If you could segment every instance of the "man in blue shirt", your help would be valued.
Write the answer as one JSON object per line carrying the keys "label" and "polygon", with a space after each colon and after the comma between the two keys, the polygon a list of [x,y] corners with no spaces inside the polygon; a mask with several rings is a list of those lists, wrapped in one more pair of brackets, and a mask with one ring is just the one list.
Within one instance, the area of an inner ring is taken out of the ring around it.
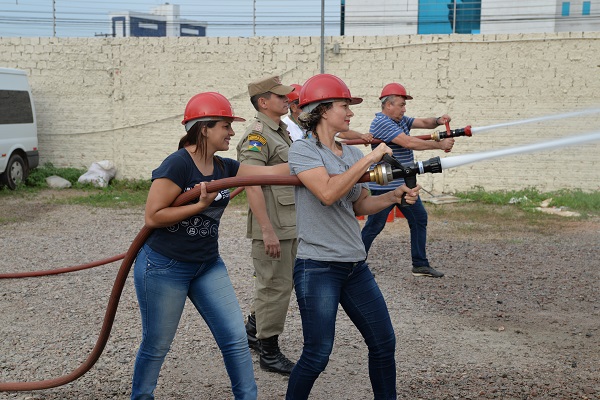
{"label": "man in blue shirt", "polygon": [[[390,83],[383,88],[380,98],[382,105],[382,111],[376,115],[370,127],[370,131],[376,139],[384,141],[393,151],[393,155],[401,163],[414,163],[413,150],[451,150],[454,144],[454,138],[444,139],[440,141],[424,140],[410,136],[411,128],[426,129],[433,129],[450,121],[451,117],[445,114],[439,117],[423,118],[414,118],[405,116],[406,108],[406,101],[412,99],[401,84],[395,83]],[[411,239],[412,272],[414,276],[441,277],[445,275],[431,267],[426,255],[427,223],[427,214],[420,197],[414,205],[402,207],[401,211],[409,224]],[[400,207],[399,203],[370,216],[362,230],[362,237],[367,254],[376,236],[385,228],[387,217],[394,206]],[[404,179],[398,179],[385,186],[381,186],[373,182],[368,185],[372,195],[379,195],[391,191],[404,184]]]}

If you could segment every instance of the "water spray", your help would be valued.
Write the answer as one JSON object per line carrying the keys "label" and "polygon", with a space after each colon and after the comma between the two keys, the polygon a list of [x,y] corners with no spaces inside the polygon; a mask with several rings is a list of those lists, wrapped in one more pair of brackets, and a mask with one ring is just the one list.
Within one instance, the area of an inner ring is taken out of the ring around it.
{"label": "water spray", "polygon": [[438,157],[434,157],[428,160],[404,164],[401,164],[391,156],[384,157],[383,162],[379,164],[370,172],[372,180],[382,185],[386,185],[390,182],[403,177],[408,187],[416,187],[416,175],[426,173],[439,173],[446,169],[453,168],[476,162],[507,156],[565,147],[596,141],[600,141],[600,132],[594,132],[583,135],[572,137],[564,138],[521,146],[472,154],[462,155],[443,158]]}
{"label": "water spray", "polygon": [[[480,127],[472,127],[470,124],[463,128],[459,128],[454,130],[450,129],[449,124],[446,122],[446,131],[430,133],[425,135],[411,136],[424,140],[432,140],[439,141],[446,138],[452,138],[464,136],[470,137],[475,133],[477,134],[496,129],[534,123],[575,117],[595,114],[600,113],[600,108],[594,108],[583,110],[559,114],[554,114],[538,117],[489,125]],[[378,139],[374,139],[370,142],[360,139],[353,139],[351,140],[345,140],[340,142],[348,145],[367,144],[376,144],[383,142]]]}
{"label": "water spray", "polygon": [[534,123],[539,122],[543,122],[553,120],[562,119],[593,114],[600,113],[600,108],[593,108],[589,109],[571,112],[559,114],[555,114],[527,119],[508,122],[491,125],[480,127],[471,128],[471,133],[480,133],[495,129],[513,126],[517,125]]}

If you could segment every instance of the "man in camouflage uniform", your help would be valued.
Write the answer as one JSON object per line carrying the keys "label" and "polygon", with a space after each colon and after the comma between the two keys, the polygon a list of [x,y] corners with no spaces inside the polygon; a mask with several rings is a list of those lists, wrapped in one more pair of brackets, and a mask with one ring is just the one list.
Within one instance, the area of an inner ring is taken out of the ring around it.
{"label": "man in camouflage uniform", "polygon": [[[278,342],[278,336],[282,333],[293,287],[293,267],[297,250],[296,227],[296,218],[293,186],[254,186],[246,188],[250,210],[248,215],[247,236],[252,239],[252,255],[256,278],[254,300],[246,327],[250,347],[260,352],[260,365],[263,370],[285,374],[290,374],[294,364],[281,353]],[[256,117],[250,124],[237,146],[238,160],[242,163],[265,166],[287,163],[289,148],[292,142],[285,125],[280,118],[288,113],[288,100],[286,95],[293,91],[294,87],[282,85],[279,76],[270,76],[248,84],[248,89],[251,102],[257,111]]]}

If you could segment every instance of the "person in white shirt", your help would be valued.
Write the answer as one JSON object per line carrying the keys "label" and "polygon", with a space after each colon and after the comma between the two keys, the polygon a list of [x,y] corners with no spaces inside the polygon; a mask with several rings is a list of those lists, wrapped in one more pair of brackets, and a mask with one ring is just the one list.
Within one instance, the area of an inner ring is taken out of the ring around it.
{"label": "person in white shirt", "polygon": [[295,84],[289,85],[296,89],[287,95],[288,100],[289,114],[282,118],[282,120],[287,126],[290,137],[293,141],[303,138],[306,132],[299,126],[298,121],[298,117],[302,111],[298,105],[299,93],[301,89],[301,85]]}

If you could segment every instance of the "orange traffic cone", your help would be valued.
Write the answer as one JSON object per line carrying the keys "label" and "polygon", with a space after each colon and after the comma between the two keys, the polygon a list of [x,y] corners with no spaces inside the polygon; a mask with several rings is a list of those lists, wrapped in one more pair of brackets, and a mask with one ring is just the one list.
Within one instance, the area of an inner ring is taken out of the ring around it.
{"label": "orange traffic cone", "polygon": [[405,218],[399,207],[395,207],[395,217],[398,218]]}
{"label": "orange traffic cone", "polygon": [[394,222],[394,210],[392,209],[389,213],[387,218],[386,221],[387,222]]}

